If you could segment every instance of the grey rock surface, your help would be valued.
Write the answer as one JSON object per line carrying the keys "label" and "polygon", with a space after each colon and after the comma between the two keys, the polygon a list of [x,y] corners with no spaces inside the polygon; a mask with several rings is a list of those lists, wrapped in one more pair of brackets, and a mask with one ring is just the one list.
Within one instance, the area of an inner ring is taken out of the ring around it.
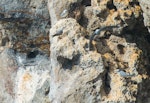
{"label": "grey rock surface", "polygon": [[[135,0],[1,0],[0,3],[0,78],[0,102],[5,103],[150,103],[150,70],[149,72],[150,65],[150,36],[147,27],[149,30],[149,3],[145,0],[141,1]],[[100,27],[113,26],[117,24],[117,28],[109,30],[105,30],[99,33]],[[93,37],[90,43],[93,49],[89,52],[89,43],[91,35],[95,32],[96,36]]]}
{"label": "grey rock surface", "polygon": [[16,87],[16,94],[15,103],[48,103],[50,100],[48,95],[50,91],[50,61],[46,59],[43,58],[41,62],[36,65],[32,66],[29,66],[19,67],[17,72],[16,79],[16,83],[15,81]]}
{"label": "grey rock surface", "polygon": [[[105,71],[102,59],[100,54],[92,52],[87,51],[86,48],[85,48],[88,42],[84,37],[85,36],[84,32],[85,32],[83,28],[76,22],[76,20],[70,18],[68,19],[64,19],[59,21],[52,27],[50,31],[51,39],[51,63],[52,69],[51,73],[50,94],[50,98],[52,103],[71,103],[69,102],[76,103],[95,103],[101,100],[102,97],[100,91],[103,86],[102,79],[102,78],[105,73],[104,71]],[[52,35],[61,27],[64,27],[64,31],[62,35],[53,37]]]}
{"label": "grey rock surface", "polygon": [[150,33],[150,7],[149,9],[150,5],[150,2],[146,0],[139,0],[139,2],[143,12],[144,22],[145,25],[148,29]]}
{"label": "grey rock surface", "polygon": [[35,50],[35,49],[43,52],[48,54],[49,56],[49,50],[46,48],[50,46],[49,45],[48,35],[50,26],[50,19],[47,4],[47,0],[22,0],[1,0],[0,3],[0,45],[3,47],[8,47],[8,46],[20,52],[30,52]]}
{"label": "grey rock surface", "polygon": [[0,101],[3,103],[14,103],[15,99],[15,81],[18,67],[16,62],[13,58],[14,52],[13,54],[13,50],[8,49],[4,50],[4,51],[0,53],[0,79],[1,77],[0,82],[0,92],[1,90],[0,97]]}
{"label": "grey rock surface", "polygon": [[65,18],[71,17],[77,19],[75,20],[79,20],[82,14],[83,10],[83,6],[81,4],[83,0],[60,0],[62,1],[57,0],[53,1],[55,0],[48,0],[48,7],[51,19],[51,23],[52,27],[58,20]]}

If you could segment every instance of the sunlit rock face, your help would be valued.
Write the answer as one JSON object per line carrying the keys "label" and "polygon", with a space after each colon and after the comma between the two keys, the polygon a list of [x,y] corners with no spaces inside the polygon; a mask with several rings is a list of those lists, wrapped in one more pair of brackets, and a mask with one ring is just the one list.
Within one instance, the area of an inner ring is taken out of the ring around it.
{"label": "sunlit rock face", "polygon": [[0,101],[3,103],[149,103],[150,98],[150,76],[149,68],[150,70],[150,50],[149,43],[150,45],[149,24],[149,3],[145,0],[141,1],[135,0],[61,0],[1,0],[0,5],[0,85]]}

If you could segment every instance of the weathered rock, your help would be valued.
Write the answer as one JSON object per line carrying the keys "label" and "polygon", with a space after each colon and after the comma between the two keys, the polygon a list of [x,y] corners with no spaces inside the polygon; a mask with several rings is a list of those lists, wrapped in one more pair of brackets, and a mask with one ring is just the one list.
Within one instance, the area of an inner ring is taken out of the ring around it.
{"label": "weathered rock", "polygon": [[144,22],[145,25],[148,29],[150,33],[150,7],[149,9],[150,5],[150,2],[146,1],[148,0],[139,0],[139,2],[143,12]]}
{"label": "weathered rock", "polygon": [[[0,100],[3,103],[136,103],[150,103],[150,90],[150,71],[149,73],[150,63],[150,36],[147,28],[149,28],[148,22],[149,18],[148,5],[148,1],[126,0],[70,0],[64,1],[52,0],[48,0],[48,9],[47,7],[47,0],[1,0],[0,7],[0,78],[1,76],[0,85],[0,91],[1,89]],[[102,30],[97,28],[105,27],[106,26],[114,26],[118,28],[104,29],[103,32],[98,31],[94,37],[90,36],[97,30]],[[50,30],[50,23],[48,11],[49,10],[52,24],[52,28]],[[142,14],[142,9],[144,18],[145,26],[144,26]],[[50,60],[47,58],[50,53]]]}
{"label": "weathered rock", "polygon": [[[18,54],[15,53],[14,50],[10,49],[5,49],[0,55],[0,78],[1,76],[0,85],[1,93],[0,97],[0,101],[3,103],[47,103],[49,100],[48,96],[50,87],[50,63],[49,58],[48,60],[46,56],[38,55],[37,56],[37,57],[33,59],[25,58],[25,56],[18,58]],[[21,61],[21,59],[24,59],[24,63],[23,61],[21,66],[19,61]]]}
{"label": "weathered rock", "polygon": [[15,103],[49,103],[49,97],[48,95],[50,91],[50,61],[44,58],[42,58],[38,64],[33,66],[31,66],[19,67],[18,70],[16,78],[16,96]]}
{"label": "weathered rock", "polygon": [[0,82],[0,90],[1,92],[0,97],[0,101],[3,103],[14,103],[15,99],[15,83],[17,71],[18,67],[16,61],[14,59],[13,54],[14,56],[13,50],[7,49],[5,50],[1,53],[0,54],[0,79],[1,77]]}
{"label": "weathered rock", "polygon": [[41,51],[46,54],[49,55],[49,39],[48,35],[50,26],[50,19],[48,10],[47,5],[47,0],[37,0],[39,1],[31,0],[23,0],[25,1],[19,0],[2,0],[0,4],[0,28],[0,37],[1,35],[0,42],[1,46],[6,47],[11,47],[17,51],[22,52],[30,52],[36,49],[37,50]]}
{"label": "weathered rock", "polygon": [[[75,18],[78,22],[80,20],[84,10],[84,6],[82,6],[87,4],[85,3],[87,1],[82,0],[64,0],[60,1],[58,0],[52,1],[54,0],[48,0],[49,11],[51,19],[51,25],[53,26],[59,19],[71,17],[71,18]],[[81,1],[85,1],[83,2]]]}
{"label": "weathered rock", "polygon": [[[88,41],[85,37],[84,30],[74,19],[64,19],[59,21],[52,27],[50,31],[51,47],[51,63],[52,69],[51,73],[50,94],[50,98],[52,102],[57,102],[68,103],[72,102],[73,103],[77,102],[78,103],[96,103],[96,102],[101,100],[102,97],[100,91],[103,86],[102,79],[105,70],[104,68],[102,59],[100,54],[93,52],[89,52],[87,46]],[[58,36],[53,36],[62,26],[63,30],[63,31],[62,35]]]}

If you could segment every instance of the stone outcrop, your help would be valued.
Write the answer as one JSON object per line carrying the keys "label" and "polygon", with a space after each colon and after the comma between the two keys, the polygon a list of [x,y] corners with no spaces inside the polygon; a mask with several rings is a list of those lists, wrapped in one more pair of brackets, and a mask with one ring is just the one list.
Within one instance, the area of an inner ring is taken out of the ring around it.
{"label": "stone outcrop", "polygon": [[50,47],[49,42],[49,36],[50,20],[47,4],[47,0],[22,0],[2,0],[0,4],[0,41],[1,41],[0,45],[5,48],[5,46],[8,47],[15,49],[17,51],[26,53],[29,52],[36,50],[38,50],[49,55],[49,49],[46,49]]}
{"label": "stone outcrop", "polygon": [[[52,76],[50,88],[50,96],[51,101],[58,103],[60,102],[64,103],[77,102],[87,102],[87,103],[100,101],[102,97],[100,91],[103,86],[102,82],[103,76],[105,73],[104,67],[101,55],[99,53],[93,52],[89,52],[88,49],[87,44],[88,46],[88,41],[85,37],[85,30],[75,21],[77,20],[72,19],[68,18],[70,19],[65,19],[61,20],[52,27],[50,31],[51,41],[52,45],[51,46],[51,63],[52,69],[51,73],[53,74]],[[59,36],[54,36],[53,38],[53,34],[54,34],[62,27],[63,29],[63,33]]]}
{"label": "stone outcrop", "polygon": [[139,0],[140,4],[141,7],[143,12],[144,22],[145,25],[148,29],[150,33],[150,7],[149,9],[150,5],[150,1],[149,3],[147,0]]}
{"label": "stone outcrop", "polygon": [[[0,78],[1,76],[0,85],[0,91],[1,89],[0,100],[3,103],[149,103],[150,101],[150,71],[150,50],[149,43],[150,45],[149,22],[149,3],[145,0],[142,1],[134,0],[67,0],[1,0],[0,7]],[[109,28],[101,29],[99,28],[108,27]]]}

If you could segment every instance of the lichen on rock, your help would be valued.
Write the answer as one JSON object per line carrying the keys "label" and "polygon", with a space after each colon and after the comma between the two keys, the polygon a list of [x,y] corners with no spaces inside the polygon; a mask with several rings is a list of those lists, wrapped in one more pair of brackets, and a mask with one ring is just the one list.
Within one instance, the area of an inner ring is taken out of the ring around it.
{"label": "lichen on rock", "polygon": [[1,89],[0,100],[3,103],[79,103],[150,103],[150,90],[149,86],[150,84],[150,74],[149,70],[150,66],[150,50],[149,43],[150,45],[149,22],[149,2],[145,0],[142,1],[138,0],[60,0],[1,0],[0,7],[0,78],[1,76],[0,85],[0,91]]}

